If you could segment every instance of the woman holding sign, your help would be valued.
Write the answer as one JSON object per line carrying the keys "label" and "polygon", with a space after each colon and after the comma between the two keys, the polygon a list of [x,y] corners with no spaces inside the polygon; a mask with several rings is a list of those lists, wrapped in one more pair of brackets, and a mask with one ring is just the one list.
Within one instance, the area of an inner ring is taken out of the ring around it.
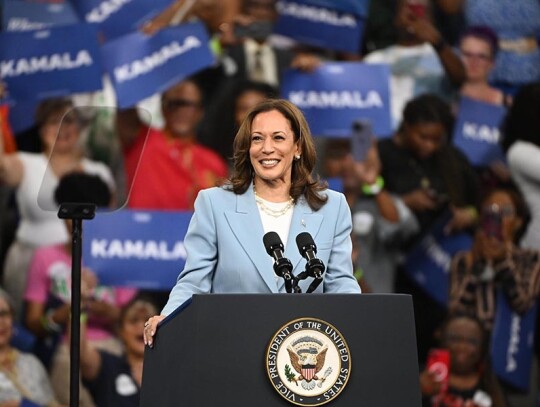
{"label": "woman holding sign", "polygon": [[[296,247],[294,240],[302,231],[311,234],[318,248],[317,256],[326,266],[322,282],[315,291],[337,293],[360,293],[360,288],[353,275],[351,234],[352,228],[350,210],[343,194],[326,189],[325,185],[311,176],[317,159],[314,143],[304,116],[296,106],[286,100],[268,100],[257,105],[245,118],[234,140],[234,171],[226,186],[202,190],[195,203],[195,211],[184,240],[185,247],[188,254],[185,265],[161,315],[149,319],[145,326],[145,343],[152,345],[158,322],[195,294],[212,293],[282,293],[286,291],[283,280],[272,271],[272,259],[266,252],[262,237],[269,232],[276,232],[283,244],[283,256],[291,260],[293,274],[298,275],[304,268],[305,263]],[[306,292],[312,282],[311,278],[298,282],[302,292]]]}
{"label": "woman holding sign", "polygon": [[[465,156],[449,143],[453,120],[449,105],[435,95],[426,94],[409,101],[404,110],[403,121],[394,137],[379,141],[379,151],[382,167],[381,175],[386,189],[399,197],[412,212],[418,221],[420,231],[402,246],[403,254],[411,249],[440,222],[446,221],[444,232],[448,234],[467,230],[475,224],[477,218],[478,186],[475,173]],[[409,274],[405,267],[399,267],[396,278],[396,292],[408,293],[413,295],[417,325],[418,350],[421,362],[426,357],[427,351],[432,345],[432,332],[446,312],[424,289],[419,287]]]}
{"label": "woman holding sign", "polygon": [[99,175],[113,191],[114,183],[111,171],[104,164],[89,160],[83,156],[79,143],[81,128],[80,118],[70,99],[58,98],[45,100],[39,104],[35,116],[43,149],[42,153],[34,153],[18,152],[4,155],[4,148],[0,143],[0,181],[15,189],[17,203],[20,215],[20,219],[14,243],[9,248],[4,266],[3,285],[14,301],[16,319],[20,318],[23,294],[26,282],[28,268],[35,249],[44,245],[59,244],[67,241],[68,234],[63,221],[58,218],[53,193],[60,177],[70,171],[77,170]]}

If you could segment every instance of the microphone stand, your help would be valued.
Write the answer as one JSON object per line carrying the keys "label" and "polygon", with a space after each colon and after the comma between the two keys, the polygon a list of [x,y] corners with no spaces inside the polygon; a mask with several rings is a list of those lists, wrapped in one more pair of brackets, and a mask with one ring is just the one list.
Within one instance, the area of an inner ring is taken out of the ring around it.
{"label": "microphone stand", "polygon": [[61,203],[57,216],[61,219],[70,219],[72,222],[72,255],[71,274],[72,278],[71,289],[71,317],[70,326],[71,330],[70,343],[70,407],[77,407],[79,404],[79,382],[80,360],[80,326],[81,304],[81,274],[82,252],[82,221],[93,219],[95,214],[96,205],[91,203]]}

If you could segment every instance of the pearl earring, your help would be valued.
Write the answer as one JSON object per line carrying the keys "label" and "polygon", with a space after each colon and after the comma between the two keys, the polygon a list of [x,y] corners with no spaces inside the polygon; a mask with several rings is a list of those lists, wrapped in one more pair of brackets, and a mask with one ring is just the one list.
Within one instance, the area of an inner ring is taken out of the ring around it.
{"label": "pearl earring", "polygon": [[301,156],[300,155],[296,155],[294,156],[295,160],[299,160]]}

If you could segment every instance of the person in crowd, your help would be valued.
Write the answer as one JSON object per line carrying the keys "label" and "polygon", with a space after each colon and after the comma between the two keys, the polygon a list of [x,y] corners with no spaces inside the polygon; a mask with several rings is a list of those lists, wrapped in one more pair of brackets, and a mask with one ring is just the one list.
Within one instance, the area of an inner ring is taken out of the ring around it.
{"label": "person in crowd", "polygon": [[104,407],[131,406],[135,407],[139,406],[139,401],[142,378],[144,350],[145,346],[142,335],[143,327],[146,320],[159,311],[151,300],[143,296],[136,296],[121,308],[118,324],[118,335],[123,345],[123,351],[120,356],[95,347],[85,333],[85,323],[81,327],[81,375],[85,385],[89,388],[97,406]]}
{"label": "person in crowd", "polygon": [[540,51],[537,37],[540,30],[540,3],[536,0],[505,1],[495,0],[477,0],[473,1],[461,0],[439,0],[443,9],[449,13],[455,13],[464,12],[469,26],[475,26],[479,25],[492,27],[498,37],[498,46],[499,50],[495,63],[495,67],[490,79],[493,85],[503,90],[505,94],[513,95],[520,87],[527,83],[540,81]]}
{"label": "person in crowd", "polygon": [[462,36],[459,45],[460,53],[466,72],[466,80],[463,84],[460,90],[460,95],[483,102],[498,105],[510,105],[511,98],[505,96],[501,90],[490,85],[489,81],[491,73],[494,67],[498,49],[498,39],[496,34],[491,28],[483,26],[473,26],[468,28]]}
{"label": "person in crowd", "polygon": [[407,0],[398,0],[394,22],[398,35],[398,41],[395,45],[369,53],[364,58],[365,63],[388,64],[390,68],[391,110],[393,127],[397,128],[401,120],[403,109],[407,102],[413,98],[425,93],[432,93],[446,99],[465,82],[465,69],[459,57],[449,45],[433,25],[429,4],[421,15],[415,13],[414,9],[409,7]]}
{"label": "person in crowd", "polygon": [[452,260],[450,275],[449,308],[450,312],[466,313],[472,315],[480,321],[486,332],[491,332],[495,320],[496,296],[498,289],[502,289],[512,309],[521,314],[529,310],[535,303],[540,293],[540,251],[530,249],[522,249],[517,246],[526,228],[529,217],[527,206],[518,190],[506,188],[495,189],[484,198],[481,206],[479,226],[475,234],[472,249],[456,254]]}
{"label": "person in crowd", "polygon": [[4,266],[3,285],[14,301],[16,319],[21,319],[23,297],[30,262],[36,248],[47,245],[65,243],[69,237],[64,224],[57,216],[57,208],[53,196],[60,177],[73,170],[80,170],[101,176],[113,192],[115,187],[111,172],[105,165],[88,159],[83,156],[79,147],[80,127],[79,117],[70,99],[47,99],[40,103],[36,111],[35,120],[38,126],[43,147],[42,153],[32,153],[18,152],[10,154],[3,153],[4,149],[0,144],[0,180],[9,186],[16,188],[16,199],[20,217],[15,240],[9,248]]}
{"label": "person in crowd", "polygon": [[[480,26],[472,26],[467,29],[460,40],[460,54],[466,69],[467,78],[460,91],[461,96],[481,102],[506,107],[510,105],[512,100],[511,95],[506,95],[499,89],[492,86],[489,82],[491,73],[494,67],[498,49],[498,41],[496,33],[490,27]],[[475,167],[479,178],[482,196],[491,189],[498,186],[504,186],[510,182],[510,173],[506,164],[503,160],[496,160],[488,165]]]}
{"label": "person in crowd", "polygon": [[320,64],[320,59],[314,53],[299,49],[295,50],[277,47],[272,44],[269,39],[274,24],[278,16],[276,5],[276,0],[242,0],[240,14],[236,16],[232,24],[227,24],[226,37],[237,39],[224,48],[223,62],[227,76],[266,83],[279,88],[284,70],[291,68],[296,68],[308,71],[315,69]]}
{"label": "person in crowd", "polygon": [[[25,321],[28,328],[40,339],[36,351],[48,365],[51,357],[51,379],[55,393],[59,401],[65,404],[69,404],[69,344],[61,340],[69,321],[71,309],[71,264],[72,240],[68,239],[67,243],[37,248],[35,252],[29,270],[29,277],[25,293],[26,307]],[[99,285],[98,278],[92,270],[83,266],[82,273],[81,295],[84,301],[85,312],[88,317],[87,339],[97,348],[120,354],[122,347],[115,335],[114,328],[119,316],[121,306],[128,302],[136,293],[136,288],[120,287],[110,287]],[[111,194],[107,186],[100,177],[80,172],[71,172],[61,178],[55,192],[55,199],[58,204],[65,202],[93,203],[99,208],[107,208],[111,203]],[[83,387],[80,393],[80,406],[94,406],[92,400]],[[66,220],[67,229],[71,232],[71,220]]]}
{"label": "person in crowd", "polygon": [[[531,220],[520,243],[521,248],[540,250],[540,167],[538,158],[540,153],[540,117],[538,113],[540,108],[540,82],[535,82],[524,86],[518,91],[503,123],[502,128],[503,138],[502,143],[513,180],[518,186],[526,202],[531,214]],[[536,362],[540,353],[540,317],[537,317],[535,339]],[[534,392],[538,393],[537,383],[533,383],[535,387],[529,400],[524,400],[521,405],[529,405],[534,397]]]}
{"label": "person in crowd", "polygon": [[150,298],[143,295],[138,295],[121,308],[117,331],[123,346],[123,353],[119,355],[97,348],[88,338],[84,321],[81,327],[81,376],[85,385],[90,391],[97,406],[103,407],[114,406],[138,406],[140,394],[143,368],[144,346],[142,334],[144,322],[159,311]]}
{"label": "person in crowd", "polygon": [[211,120],[206,120],[203,124],[203,131],[201,137],[201,143],[205,144],[217,152],[225,159],[232,160],[233,149],[232,148],[234,137],[246,115],[256,105],[266,99],[278,96],[278,90],[269,84],[262,82],[255,82],[247,80],[235,80],[231,79],[224,87],[220,93],[220,101],[215,103],[214,114],[210,113],[208,115],[215,118]]}
{"label": "person in crowd", "polygon": [[13,333],[15,317],[11,299],[5,291],[0,288],[0,407],[18,407],[23,405],[42,406],[61,406],[56,402],[46,369],[33,354],[20,351],[12,347],[10,343]]}
{"label": "person in crowd", "polygon": [[[343,195],[328,189],[311,174],[317,161],[314,143],[304,116],[296,106],[283,99],[264,101],[251,110],[242,124],[234,142],[234,171],[226,186],[201,191],[196,201],[195,211],[184,240],[188,257],[184,268],[161,314],[146,321],[145,342],[151,344],[159,321],[196,293],[269,293],[286,292],[285,283],[272,271],[272,258],[264,251],[263,234],[273,231],[281,238],[285,254],[291,259],[294,274],[298,275],[303,267],[302,257],[295,247],[295,237],[302,232],[308,232],[318,244],[317,256],[326,266],[323,281],[316,288],[315,292],[348,293],[360,293],[360,288],[353,275],[351,255],[351,234],[352,230],[350,210]],[[312,283],[312,278],[299,281],[298,286],[305,293]]]}
{"label": "person in crowd", "polygon": [[400,243],[418,231],[418,225],[415,217],[399,197],[390,194],[384,187],[384,183],[380,174],[380,162],[375,139],[365,157],[362,161],[356,161],[351,152],[351,139],[330,139],[324,144],[323,175],[328,178],[339,177],[342,183],[343,192],[351,209],[353,220],[353,240],[359,252],[355,262],[355,276],[360,279],[371,292],[380,293],[392,293],[395,289],[395,273],[398,262]]}
{"label": "person in crowd", "polygon": [[507,155],[508,164],[513,179],[521,191],[532,215],[531,222],[521,242],[522,247],[540,249],[540,164],[538,159],[540,152],[540,117],[538,113],[540,108],[540,82],[524,86],[517,94],[513,104],[509,110],[502,126],[503,139],[502,146]]}
{"label": "person in crowd", "polygon": [[[488,355],[487,336],[479,320],[467,315],[456,314],[449,317],[443,323],[438,336],[440,345],[439,351],[447,351],[449,355],[447,376],[443,380],[441,369],[428,366],[420,373],[420,379],[423,407],[504,407],[508,405],[502,391],[501,386],[490,365]],[[441,359],[438,363],[444,363]]]}
{"label": "person in crowd", "polygon": [[[444,227],[445,233],[450,233],[468,230],[474,226],[477,220],[478,184],[475,173],[465,156],[448,142],[452,130],[453,118],[449,105],[437,96],[426,94],[411,100],[404,109],[402,124],[393,137],[379,140],[378,147],[381,164],[381,176],[388,191],[399,197],[413,213],[419,223],[419,232],[402,244],[402,252],[406,253],[445,216],[451,218]],[[396,291],[413,294],[417,331],[418,353],[421,362],[423,361],[433,340],[433,332],[439,322],[446,315],[446,310],[436,302],[408,276],[404,268],[399,266],[396,277]]]}
{"label": "person in crowd", "polygon": [[191,210],[198,192],[202,189],[217,185],[227,176],[227,166],[223,159],[213,151],[199,144],[197,140],[197,131],[204,115],[202,94],[195,80],[187,79],[172,86],[162,94],[161,103],[165,126],[162,130],[150,128],[142,122],[136,109],[119,110],[116,117],[118,135],[124,150],[127,184],[131,188],[128,203],[129,207],[139,209]]}

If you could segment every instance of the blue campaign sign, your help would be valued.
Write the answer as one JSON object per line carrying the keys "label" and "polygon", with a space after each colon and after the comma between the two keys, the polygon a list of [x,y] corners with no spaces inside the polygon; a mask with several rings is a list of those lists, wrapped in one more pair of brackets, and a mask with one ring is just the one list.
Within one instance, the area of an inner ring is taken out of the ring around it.
{"label": "blue campaign sign", "polygon": [[499,378],[512,385],[524,391],[528,391],[530,382],[530,378],[533,355],[533,346],[538,302],[533,308],[522,315],[515,313],[511,308],[502,290],[499,290],[496,302],[497,306],[493,330],[491,338],[491,356],[495,373]]}
{"label": "blue campaign sign", "polygon": [[148,36],[139,32],[130,34],[104,44],[102,48],[102,55],[105,67],[112,81],[120,108],[127,108],[156,93],[161,92],[190,75],[213,64],[214,57],[209,47],[209,38],[205,28],[201,23],[190,23],[161,30],[153,36]]}
{"label": "blue campaign sign", "polygon": [[386,137],[392,133],[391,124],[389,93],[389,80],[390,72],[388,66],[355,62],[336,62],[323,64],[313,72],[307,73],[296,70],[289,70],[284,75],[282,86],[282,95],[300,108],[305,114],[311,129],[312,134],[319,136],[336,137],[350,137],[353,122],[359,119],[367,119],[371,121],[374,133],[377,137]]}
{"label": "blue campaign sign", "polygon": [[87,24],[82,23],[55,27],[44,30],[0,33],[0,76],[6,84],[9,93],[8,98],[15,101],[36,100],[52,97],[64,96],[74,93],[91,92],[102,89],[102,72],[101,57],[95,29]]}
{"label": "blue campaign sign", "polygon": [[[330,9],[339,10],[345,12],[349,12],[358,15],[366,17],[368,13],[369,8],[370,0],[309,0],[309,4]],[[279,3],[282,1],[278,1],[278,5]]]}
{"label": "blue campaign sign", "polygon": [[76,13],[71,4],[67,1],[63,2],[47,3],[33,2],[17,0],[4,0],[2,14],[2,30],[7,31],[27,31],[43,29],[48,27],[69,24],[74,24],[80,21]]}
{"label": "blue campaign sign", "polygon": [[453,257],[458,251],[469,250],[472,244],[472,237],[464,232],[448,235],[444,233],[444,228],[450,219],[449,213],[442,217],[436,223],[430,233],[426,234],[421,240],[409,253],[406,259],[405,270],[410,279],[418,284],[424,291],[427,294],[441,305],[446,307],[448,303],[449,277],[450,266]]}
{"label": "blue campaign sign", "polygon": [[74,3],[77,10],[82,19],[88,23],[97,25],[99,29],[107,40],[110,40],[137,30],[146,22],[158,14],[171,4],[173,0],[109,0],[76,0]]}
{"label": "blue campaign sign", "polygon": [[170,290],[175,283],[177,278],[185,263],[186,255],[183,241],[193,212],[121,210],[113,213],[99,214],[91,221],[86,222],[84,226],[83,253],[83,264],[95,271],[101,284],[115,286],[130,286],[147,289],[164,290]]}
{"label": "blue campaign sign", "polygon": [[462,98],[459,107],[458,115],[454,129],[453,142],[468,158],[472,165],[477,166],[488,166],[495,161],[505,161],[505,155],[500,145],[501,133],[499,127],[506,113],[506,109],[501,106],[481,102],[468,98]]}
{"label": "blue campaign sign", "polygon": [[[366,19],[362,15],[349,11],[338,10],[331,2],[325,2],[310,0],[282,0],[277,3],[278,18],[274,27],[274,32],[291,38],[299,42],[323,48],[358,53],[361,43]],[[355,6],[354,11],[359,10]]]}

